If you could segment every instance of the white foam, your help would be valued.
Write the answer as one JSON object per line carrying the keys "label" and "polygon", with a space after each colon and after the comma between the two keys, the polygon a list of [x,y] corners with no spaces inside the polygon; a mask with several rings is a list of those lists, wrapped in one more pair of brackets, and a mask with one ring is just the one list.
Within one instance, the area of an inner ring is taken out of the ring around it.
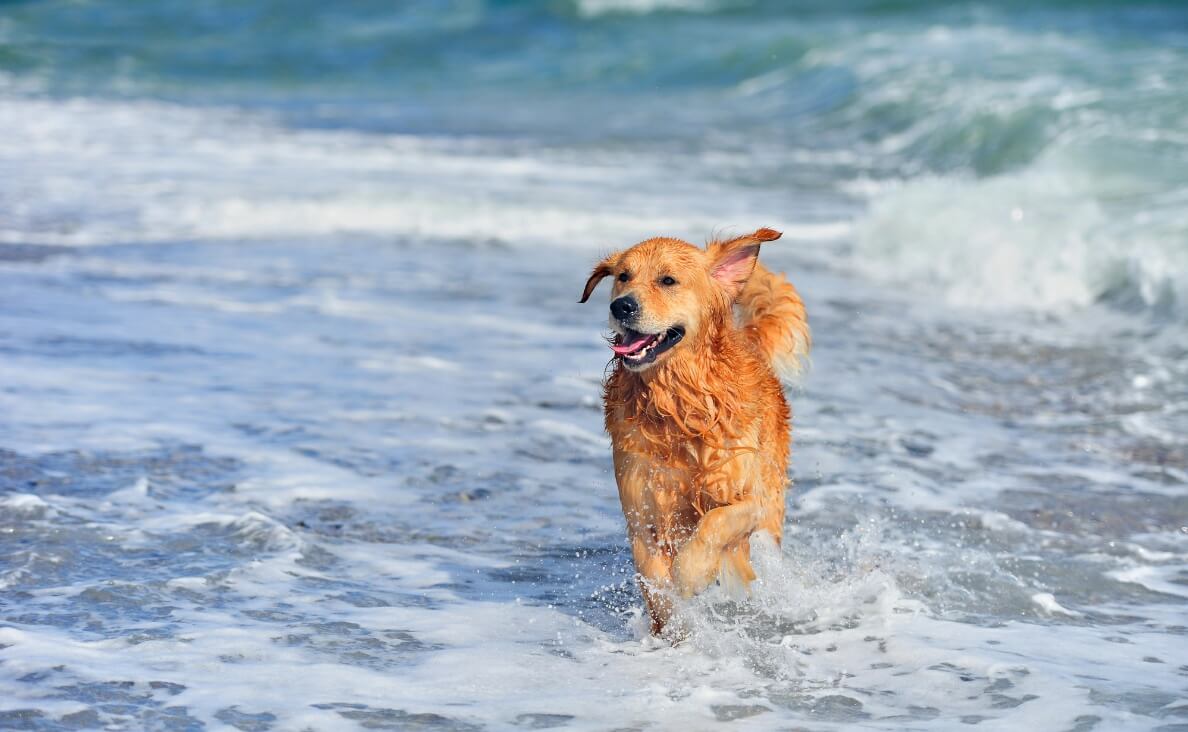
{"label": "white foam", "polygon": [[928,283],[957,305],[996,309],[1064,310],[1090,305],[1103,297],[1134,298],[1149,307],[1164,307],[1169,302],[1183,303],[1188,295],[1188,252],[1177,239],[1161,237],[1149,227],[1118,225],[1099,200],[1115,194],[1088,169],[1077,169],[1067,156],[1053,155],[1026,171],[976,181],[945,178],[916,180],[877,197],[858,230],[858,266],[867,273],[894,282]]}
{"label": "white foam", "polygon": [[1046,613],[1051,614],[1058,614],[1073,617],[1079,617],[1083,615],[1082,613],[1068,609],[1063,606],[1057,601],[1052,593],[1037,593],[1032,596],[1032,601]]}
{"label": "white foam", "polygon": [[21,519],[52,517],[57,513],[56,508],[38,495],[23,493],[10,493],[0,497],[0,518],[10,516]]}
{"label": "white foam", "polygon": [[1136,566],[1109,572],[1108,576],[1121,581],[1139,585],[1151,591],[1181,598],[1188,598],[1188,586],[1176,581],[1182,577],[1183,571],[1182,565],[1170,566]]}
{"label": "white foam", "polygon": [[674,10],[698,12],[709,12],[716,8],[718,3],[713,0],[577,0],[578,13],[586,17],[595,17],[615,13],[638,14],[645,14],[661,11],[670,11]]}
{"label": "white foam", "polygon": [[[532,246],[603,247],[636,241],[659,232],[707,232],[739,208],[721,209],[711,218],[694,203],[674,207],[661,161],[608,153],[596,159],[578,161],[543,151],[536,157],[489,147],[495,143],[336,131],[305,131],[285,128],[267,116],[217,108],[196,109],[148,101],[117,102],[79,99],[61,102],[8,97],[0,107],[0,161],[11,172],[4,183],[14,202],[0,227],[0,242],[85,245],[135,241],[150,242],[184,239],[269,239],[345,235],[467,240]],[[636,181],[634,196],[603,206],[592,203],[626,175]],[[109,170],[126,171],[114,178]]]}

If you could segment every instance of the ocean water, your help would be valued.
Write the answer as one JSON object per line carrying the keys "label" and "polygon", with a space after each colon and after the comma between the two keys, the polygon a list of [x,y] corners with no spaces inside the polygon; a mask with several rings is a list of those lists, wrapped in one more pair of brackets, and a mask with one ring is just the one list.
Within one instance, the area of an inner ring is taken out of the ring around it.
{"label": "ocean water", "polygon": [[[0,3],[0,729],[805,729],[1188,730],[1188,9],[1177,3],[746,2],[741,0],[587,0],[550,3],[64,2]],[[575,304],[589,267],[598,255],[659,233],[701,242],[717,230],[782,229],[761,256],[801,288],[815,333],[812,369],[790,396],[796,417],[785,545],[754,547],[760,578],[745,601],[714,589],[682,608],[690,636],[676,647],[647,637],[601,423],[599,386],[606,364],[603,300]]]}

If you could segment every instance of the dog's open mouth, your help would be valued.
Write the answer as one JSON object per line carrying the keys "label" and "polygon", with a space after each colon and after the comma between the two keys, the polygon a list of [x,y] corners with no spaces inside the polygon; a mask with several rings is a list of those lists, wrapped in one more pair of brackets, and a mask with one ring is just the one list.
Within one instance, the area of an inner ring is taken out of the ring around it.
{"label": "dog's open mouth", "polygon": [[616,335],[611,345],[612,350],[629,365],[640,365],[653,362],[659,355],[673,346],[683,338],[685,331],[682,326],[675,326],[661,333],[653,334],[646,334],[627,329],[624,333]]}

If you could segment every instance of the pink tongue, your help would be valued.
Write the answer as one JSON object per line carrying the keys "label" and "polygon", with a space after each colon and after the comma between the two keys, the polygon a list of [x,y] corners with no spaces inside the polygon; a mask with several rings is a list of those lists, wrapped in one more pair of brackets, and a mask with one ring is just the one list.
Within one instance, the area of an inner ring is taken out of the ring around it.
{"label": "pink tongue", "polygon": [[617,344],[612,343],[610,347],[617,355],[625,355],[634,353],[640,350],[654,339],[657,336],[646,334],[636,334],[638,337],[627,343]]}

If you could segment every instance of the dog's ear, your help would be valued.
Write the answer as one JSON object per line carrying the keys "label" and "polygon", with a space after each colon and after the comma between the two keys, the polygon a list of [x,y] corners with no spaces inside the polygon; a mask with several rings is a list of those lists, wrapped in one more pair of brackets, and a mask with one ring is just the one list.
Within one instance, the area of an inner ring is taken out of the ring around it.
{"label": "dog's ear", "polygon": [[706,248],[710,258],[710,275],[725,288],[732,298],[739,295],[753,271],[762,242],[780,239],[782,233],[768,228],[762,228],[752,233],[723,242],[713,242]]}
{"label": "dog's ear", "polygon": [[615,255],[609,255],[595,266],[595,267],[586,283],[579,303],[586,303],[595,288],[603,278],[612,274],[612,264]]}

